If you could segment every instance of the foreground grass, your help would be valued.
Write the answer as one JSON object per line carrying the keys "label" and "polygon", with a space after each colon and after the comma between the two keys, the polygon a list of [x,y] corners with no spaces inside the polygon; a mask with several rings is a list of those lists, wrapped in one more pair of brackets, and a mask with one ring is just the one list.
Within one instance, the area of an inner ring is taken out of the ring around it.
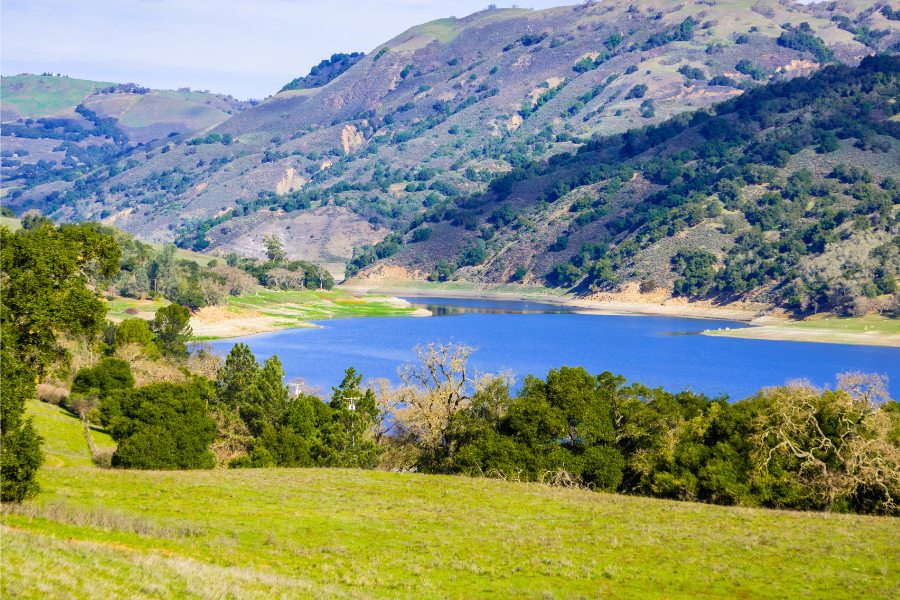
{"label": "foreground grass", "polygon": [[[483,479],[332,469],[281,469],[186,472],[143,472],[104,470],[87,466],[46,467],[40,472],[41,496],[17,509],[6,509],[3,519],[2,597],[11,597],[345,597],[748,597],[897,597],[900,579],[896,566],[900,523],[897,519],[729,508],[613,495]],[[37,422],[46,436],[66,438],[49,452],[77,444],[61,430],[79,425],[74,419]]]}
{"label": "foreground grass", "polygon": [[843,318],[829,316],[815,317],[800,321],[779,322],[752,328],[708,330],[704,334],[739,338],[819,342],[824,343],[834,343],[889,346],[900,347],[900,319],[893,319],[877,315],[868,315],[863,317]]}

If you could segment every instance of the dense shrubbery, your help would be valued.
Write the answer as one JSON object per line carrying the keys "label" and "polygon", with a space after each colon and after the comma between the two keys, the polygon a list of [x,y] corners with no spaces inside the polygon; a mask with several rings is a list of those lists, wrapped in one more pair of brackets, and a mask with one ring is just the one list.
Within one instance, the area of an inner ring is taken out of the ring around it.
{"label": "dense shrubbery", "polygon": [[196,380],[186,384],[162,383],[114,392],[104,400],[101,406],[102,421],[118,445],[112,460],[113,466],[144,469],[182,469],[211,468],[214,464],[214,457],[208,446],[215,440],[215,424],[207,410],[210,393],[208,381]]}
{"label": "dense shrubbery", "polygon": [[328,59],[324,59],[318,64],[312,67],[308,75],[294,79],[283,87],[281,91],[305,89],[319,87],[334,79],[344,72],[365,56],[363,52],[354,52],[350,53],[335,53]]}
{"label": "dense shrubbery", "polygon": [[662,46],[675,41],[690,41],[693,37],[695,28],[697,24],[691,17],[688,17],[677,26],[651,35],[646,42],[642,45],[641,49],[645,51],[657,47]]}
{"label": "dense shrubbery", "polygon": [[785,30],[780,35],[777,41],[778,45],[796,50],[809,52],[813,54],[818,62],[825,63],[833,59],[833,53],[824,43],[821,39],[813,35],[811,27],[808,23],[803,22],[796,29],[788,24],[784,26]]}
{"label": "dense shrubbery", "polygon": [[[536,481],[564,473],[594,488],[669,498],[719,503],[807,509],[896,513],[894,502],[900,489],[900,449],[895,438],[900,421],[896,403],[885,401],[881,380],[854,375],[844,376],[837,391],[823,391],[804,386],[773,388],[733,404],[687,392],[675,394],[627,382],[607,372],[594,377],[582,369],[564,367],[550,372],[545,381],[531,376],[513,399],[503,386],[487,386],[475,393],[470,403],[452,418],[444,454],[422,466],[427,470],[520,477]],[[894,465],[885,472],[875,465]]]}

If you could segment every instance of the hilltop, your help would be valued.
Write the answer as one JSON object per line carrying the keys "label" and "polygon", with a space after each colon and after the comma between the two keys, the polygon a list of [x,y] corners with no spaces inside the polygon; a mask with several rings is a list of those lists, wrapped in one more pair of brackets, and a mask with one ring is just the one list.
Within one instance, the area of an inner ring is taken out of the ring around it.
{"label": "hilltop", "polygon": [[37,188],[45,193],[83,186],[85,180],[96,176],[99,169],[117,170],[123,160],[134,160],[155,143],[181,139],[213,128],[251,105],[226,95],[190,90],[155,90],[131,83],[126,84],[85,80],[50,74],[36,75],[22,74],[0,78],[0,95],[2,99],[2,167],[4,196],[11,191],[15,197],[22,189]]}
{"label": "hilltop", "polygon": [[[174,240],[196,250],[261,255],[263,235],[280,234],[292,255],[321,262],[351,262],[350,274],[378,261],[374,271],[389,267],[408,280],[451,279],[481,283],[517,282],[580,287],[581,293],[633,293],[640,284],[669,296],[681,274],[670,267],[678,236],[688,236],[687,248],[709,243],[720,268],[730,242],[714,232],[723,222],[688,220],[688,231],[615,265],[625,269],[617,281],[595,285],[577,258],[585,244],[616,246],[630,237],[631,231],[604,231],[608,222],[627,217],[628,205],[643,202],[661,183],[636,168],[637,179],[598,217],[595,181],[586,206],[567,214],[582,189],[566,190],[563,200],[547,209],[543,194],[548,184],[561,177],[566,156],[577,155],[628,130],[657,125],[682,114],[711,108],[759,86],[806,76],[835,61],[856,66],[864,56],[897,48],[900,36],[896,12],[862,0],[808,6],[772,1],[727,0],[685,3],[669,0],[618,5],[592,3],[544,10],[490,9],[459,19],[444,19],[414,27],[364,54],[336,55],[262,103],[232,116],[207,133],[159,141],[135,155],[70,182],[51,181],[21,188],[9,202],[18,209],[36,207],[68,221],[100,219],[157,242]],[[888,170],[895,156],[893,142],[881,132],[875,152],[857,150],[854,139],[840,140],[831,155],[851,167],[872,163],[876,178]],[[548,164],[539,184],[528,177],[512,185],[510,201],[497,197],[492,182]],[[786,304],[782,297],[758,285],[725,294],[741,299],[752,290],[764,301]],[[494,220],[493,211],[507,207],[522,215],[517,232]],[[776,173],[777,178],[815,161],[802,153]],[[568,217],[596,220],[572,232]],[[866,243],[872,248],[886,241],[880,235]],[[661,153],[678,154],[674,142]],[[422,218],[437,224],[419,227]],[[819,261],[835,267],[831,256]],[[644,157],[630,157],[634,167]]]}
{"label": "hilltop", "polygon": [[[849,515],[803,513],[716,506],[622,496],[507,481],[341,469],[269,469],[178,472],[109,470],[93,467],[79,420],[54,406],[32,402],[29,407],[41,434],[55,441],[47,446],[48,462],[38,475],[44,491],[33,503],[7,508],[3,516],[2,594],[25,598],[55,596],[202,597],[385,597],[461,596],[574,597],[602,594],[611,597],[784,596],[892,597],[900,585],[892,562],[897,532],[895,519]],[[109,439],[95,432],[95,443],[106,445]]]}

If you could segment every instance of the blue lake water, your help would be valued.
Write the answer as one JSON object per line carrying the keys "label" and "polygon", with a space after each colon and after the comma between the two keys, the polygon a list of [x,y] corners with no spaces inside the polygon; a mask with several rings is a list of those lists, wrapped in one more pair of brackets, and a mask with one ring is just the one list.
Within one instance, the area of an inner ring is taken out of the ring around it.
{"label": "blue lake water", "polygon": [[726,394],[733,399],[743,398],[765,386],[782,384],[789,380],[806,379],[819,386],[833,386],[836,374],[848,371],[874,372],[888,375],[894,397],[900,392],[900,349],[895,348],[739,339],[698,335],[705,329],[745,326],[734,322],[662,317],[595,315],[579,314],[566,307],[527,302],[407,298],[433,311],[433,317],[352,318],[318,322],[320,328],[293,329],[214,342],[213,347],[224,355],[237,342],[247,343],[260,361],[276,353],[283,363],[288,380],[299,378],[327,393],[341,380],[344,369],[353,366],[366,378],[385,377],[397,381],[397,368],[414,360],[416,344],[456,342],[477,348],[470,361],[481,372],[513,371],[519,382],[528,373],[544,377],[549,369],[564,365],[583,366],[595,374],[607,370],[651,386],[676,391],[688,388],[713,396]]}

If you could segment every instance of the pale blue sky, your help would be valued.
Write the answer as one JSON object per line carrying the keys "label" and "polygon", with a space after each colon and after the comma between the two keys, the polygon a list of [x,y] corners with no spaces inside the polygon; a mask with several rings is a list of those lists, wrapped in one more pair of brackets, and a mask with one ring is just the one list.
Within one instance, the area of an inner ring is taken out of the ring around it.
{"label": "pale blue sky", "polygon": [[[87,79],[137,83],[156,88],[190,87],[232,94],[240,98],[267,96],[298,75],[306,74],[311,66],[335,52],[368,51],[415,24],[450,16],[461,17],[486,7],[488,0],[90,0],[2,0],[0,7],[0,27],[2,34],[0,69],[3,75],[49,71]],[[575,3],[575,0],[519,0],[522,7],[538,8]],[[498,7],[511,6],[513,2],[497,2]]]}

